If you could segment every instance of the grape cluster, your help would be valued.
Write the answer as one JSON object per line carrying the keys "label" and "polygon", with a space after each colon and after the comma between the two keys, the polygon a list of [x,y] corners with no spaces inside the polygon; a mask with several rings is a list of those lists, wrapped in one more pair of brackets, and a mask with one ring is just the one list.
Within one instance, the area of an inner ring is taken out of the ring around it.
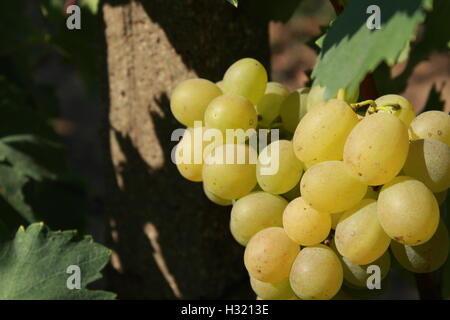
{"label": "grape cluster", "polygon": [[[258,61],[247,57],[231,65],[220,82],[216,83],[203,79],[190,79],[179,84],[171,95],[171,110],[176,120],[188,127],[175,152],[175,162],[181,175],[191,181],[202,182],[205,195],[213,202],[222,206],[232,205],[229,228],[237,242],[245,247],[244,260],[253,290],[260,299],[329,299],[342,297],[342,283],[352,288],[366,288],[371,266],[379,267],[381,280],[388,275],[392,254],[403,267],[412,272],[423,273],[435,271],[445,263],[449,249],[448,231],[440,215],[439,205],[443,202],[450,184],[450,115],[440,111],[428,111],[416,116],[411,103],[399,95],[389,94],[374,100],[357,102],[358,92],[347,95],[344,89],[331,99],[325,99],[325,88],[318,86],[290,91],[280,84],[268,81],[266,70]],[[226,136],[228,129],[245,130],[266,128],[266,133],[254,131],[258,138],[277,129],[280,135],[259,151],[250,144],[248,137],[242,140],[206,137],[209,128]],[[236,154],[244,154],[244,161],[238,161]],[[195,163],[185,159],[198,159]],[[271,167],[277,168],[268,175]]]}

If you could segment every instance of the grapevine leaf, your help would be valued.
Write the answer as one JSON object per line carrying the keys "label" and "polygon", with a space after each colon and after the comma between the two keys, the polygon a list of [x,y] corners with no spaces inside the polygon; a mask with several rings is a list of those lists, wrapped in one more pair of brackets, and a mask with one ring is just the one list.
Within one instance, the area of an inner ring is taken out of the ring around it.
{"label": "grapevine leaf", "polygon": [[238,0],[226,0],[235,7],[237,8],[238,6]]}
{"label": "grapevine leaf", "polygon": [[[111,251],[103,246],[93,241],[91,237],[81,237],[74,231],[53,232],[41,223],[34,223],[25,230],[22,226],[17,232],[14,239],[5,243],[0,243],[0,299],[36,299],[45,300],[56,299],[60,300],[77,299],[115,299],[115,294],[103,291],[94,291],[86,289],[87,285],[101,277],[100,271],[108,263]],[[72,290],[67,287],[71,274],[67,273],[67,268],[72,265],[79,266],[81,273],[81,288]]]}
{"label": "grapevine leaf", "polygon": [[[418,24],[422,22],[425,16],[423,4],[425,0],[404,0],[392,1],[370,0],[349,1],[342,14],[338,16],[328,31],[324,39],[321,53],[312,74],[315,79],[315,83],[327,87],[326,97],[330,97],[336,94],[340,88],[345,88],[351,92],[355,92],[366,73],[374,70],[382,61],[386,61],[390,64],[397,62],[406,45],[414,36]],[[380,15],[381,29],[370,30],[366,24],[366,20],[371,16],[365,12],[370,5],[377,5],[380,9]]]}

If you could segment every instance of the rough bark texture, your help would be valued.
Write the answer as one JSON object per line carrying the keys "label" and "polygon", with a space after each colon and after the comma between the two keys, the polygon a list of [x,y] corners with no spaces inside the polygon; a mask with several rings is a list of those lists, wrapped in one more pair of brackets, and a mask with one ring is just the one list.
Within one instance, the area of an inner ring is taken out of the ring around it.
{"label": "rough bark texture", "polygon": [[230,208],[221,208],[209,202],[203,194],[201,184],[184,181],[169,158],[175,142],[171,142],[171,132],[180,126],[170,114],[169,99],[171,90],[182,80],[193,77],[202,77],[217,81],[232,62],[242,57],[251,56],[261,60],[268,68],[269,56],[267,24],[253,19],[222,0],[151,0],[147,1],[105,1],[102,8],[105,27],[105,40],[107,53],[108,107],[106,143],[109,161],[106,165],[108,186],[107,199],[107,210],[110,223],[110,245],[114,252],[108,276],[111,289],[119,294],[119,298],[163,299],[168,298],[234,298],[249,297],[250,290],[238,290],[244,286],[248,288],[242,257],[244,250],[233,241],[228,228]]}

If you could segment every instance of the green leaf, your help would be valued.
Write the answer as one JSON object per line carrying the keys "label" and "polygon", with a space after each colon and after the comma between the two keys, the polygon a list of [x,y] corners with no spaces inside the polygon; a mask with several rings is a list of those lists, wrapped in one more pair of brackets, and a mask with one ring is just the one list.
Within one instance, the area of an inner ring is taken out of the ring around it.
{"label": "green leaf", "polygon": [[[326,97],[331,97],[341,88],[345,88],[350,92],[355,92],[366,74],[374,70],[382,61],[386,61],[390,64],[397,62],[406,45],[414,36],[418,24],[422,22],[425,16],[423,6],[424,0],[402,0],[392,1],[370,0],[352,0],[341,15],[337,17],[327,33],[323,42],[322,50],[316,66],[313,71],[312,75],[315,79],[315,83],[327,87]],[[366,21],[370,15],[366,13],[367,7],[371,5],[379,5],[381,14],[381,29],[370,30],[366,25]]]}
{"label": "green leaf", "polygon": [[237,8],[238,6],[238,0],[226,0],[235,7]]}
{"label": "green leaf", "polygon": [[[26,230],[21,227],[17,232],[14,239],[6,243],[0,243],[0,299],[34,299],[45,300],[56,299],[60,300],[75,299],[115,299],[115,294],[103,291],[94,291],[86,289],[86,285],[102,277],[100,272],[108,262],[112,251],[93,241],[91,237],[81,237],[74,231],[53,232],[41,223],[36,223],[29,226]],[[72,265],[77,265],[81,271],[81,289],[75,289],[71,290],[67,288],[67,280],[72,275],[67,273],[67,268]]]}
{"label": "green leaf", "polygon": [[88,8],[90,12],[94,15],[97,14],[99,4],[99,0],[80,0],[79,2],[82,7],[84,7]]}

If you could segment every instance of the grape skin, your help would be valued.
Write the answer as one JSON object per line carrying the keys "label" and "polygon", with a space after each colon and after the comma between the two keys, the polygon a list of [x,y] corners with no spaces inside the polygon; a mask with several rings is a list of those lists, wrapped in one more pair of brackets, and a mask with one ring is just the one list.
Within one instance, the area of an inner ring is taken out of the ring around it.
{"label": "grape skin", "polygon": [[331,213],[337,213],[349,209],[355,205],[363,198],[367,191],[367,186],[359,181],[358,179],[349,173],[345,165],[342,161],[326,161],[315,165],[305,172],[301,180],[300,187],[300,192],[302,196],[311,206],[320,211]]}
{"label": "grape skin", "polygon": [[285,209],[283,215],[283,226],[287,235],[295,242],[300,245],[308,246],[317,244],[326,239],[331,229],[331,215],[325,212],[320,212],[311,207],[302,197],[300,197],[290,202]]}
{"label": "grape skin", "polygon": [[[211,153],[206,156],[202,172],[203,180],[207,189],[219,197],[229,200],[240,198],[251,192],[256,185],[256,161],[251,159],[256,159],[256,152],[251,148],[243,144],[226,144],[215,147]],[[240,154],[245,155],[245,163],[237,163],[236,155]],[[226,163],[224,158],[228,155],[235,154],[233,163]],[[214,160],[221,161],[221,163],[212,163]]]}
{"label": "grape skin", "polygon": [[209,200],[214,203],[220,206],[228,206],[232,205],[232,200],[229,200],[221,198],[216,195],[207,189],[204,183],[203,184],[203,189],[204,193]]}
{"label": "grape skin", "polygon": [[300,122],[295,132],[293,140],[294,151],[297,157],[306,164],[315,164],[323,161],[334,160],[341,160],[343,155],[344,144],[350,132],[358,122],[358,117],[346,102],[340,100],[332,99],[324,104],[317,106],[307,113]]}
{"label": "grape skin", "polygon": [[230,224],[230,230],[235,240],[241,245],[246,246],[251,237],[260,231],[269,227],[282,227],[282,218],[283,212],[288,203],[286,200],[279,196],[273,195],[269,193],[260,191],[261,192],[254,192],[239,199],[235,202],[231,211]]}
{"label": "grape skin", "polygon": [[397,261],[406,269],[415,273],[427,273],[435,271],[441,267],[446,262],[449,251],[449,237],[445,222],[441,220],[435,233],[429,241],[423,244],[416,246],[403,245],[396,242],[392,242],[391,249]]}
{"label": "grape skin", "polygon": [[382,187],[378,200],[378,207],[377,209],[378,219],[384,230],[392,239],[400,243],[415,246],[426,242],[432,237],[436,230],[439,222],[439,208],[436,199],[431,191],[421,182],[410,177],[404,176],[398,176]]}
{"label": "grape skin", "polygon": [[416,116],[413,108],[410,102],[402,96],[393,94],[389,94],[380,97],[375,100],[376,106],[388,105],[392,105],[396,104],[400,105],[400,109],[396,110],[391,107],[386,107],[376,112],[383,112],[392,114],[397,117],[408,127],[413,120]]}
{"label": "grape skin", "polygon": [[411,122],[410,129],[410,133],[412,140],[425,139],[434,139],[446,143],[450,148],[450,115],[444,112],[440,111],[427,111],[419,115]]}
{"label": "grape skin", "polygon": [[358,177],[361,182],[371,186],[375,186],[384,184],[392,180],[401,170],[408,154],[409,143],[407,130],[403,122],[393,115],[385,113],[376,113],[366,117],[358,123],[349,135],[344,148],[344,161],[354,176]]}
{"label": "grape skin", "polygon": [[170,99],[170,105],[172,113],[177,120],[188,127],[194,127],[194,121],[203,121],[205,111],[211,101],[222,94],[222,90],[217,85],[210,81],[205,79],[189,79],[178,84],[172,93]]}
{"label": "grape skin", "polygon": [[258,123],[260,127],[265,128],[269,128],[274,120],[278,117],[280,113],[280,109],[283,102],[289,94],[289,90],[279,83],[275,82],[268,82],[266,88],[265,93],[256,106],[256,110],[258,115]]}
{"label": "grape skin", "polygon": [[301,299],[314,300],[325,300],[333,298],[340,290],[343,280],[343,271],[341,263],[339,259],[333,251],[328,247],[321,244],[316,246],[303,248],[294,261],[290,274],[290,281],[291,287],[295,294]]}
{"label": "grape skin", "polygon": [[250,276],[250,283],[253,290],[257,296],[264,300],[289,300],[296,297],[290,286],[289,279],[288,277],[278,282],[272,283],[263,282],[256,279]]}
{"label": "grape skin", "polygon": [[[276,140],[263,149],[258,157],[257,170],[257,179],[258,183],[263,190],[275,194],[281,194],[287,192],[297,185],[303,173],[303,164],[296,157],[293,151],[292,142],[287,140]],[[274,174],[263,174],[265,169],[266,170],[274,168],[279,167]]]}
{"label": "grape skin", "polygon": [[[195,182],[199,182],[202,181],[203,153],[206,147],[206,146],[210,144],[203,141],[201,134],[204,128],[200,127],[193,128],[187,128],[182,138],[176,147],[175,158],[177,168],[181,175],[188,180]],[[198,134],[201,140],[197,142],[201,144],[201,148],[197,147],[195,139]]]}
{"label": "grape skin", "polygon": [[247,270],[252,277],[260,281],[273,283],[281,281],[289,276],[290,269],[295,258],[300,250],[299,246],[288,237],[283,229],[278,227],[272,227],[260,231],[251,238],[246,247],[244,254],[244,263]]}
{"label": "grape skin", "polygon": [[263,65],[255,59],[249,58],[243,58],[232,64],[227,70],[223,78],[223,87],[224,93],[230,93],[242,96],[250,100],[255,105],[257,104],[264,94],[266,87],[268,76],[267,78],[267,73]]}
{"label": "grape skin", "polygon": [[450,187],[450,148],[444,143],[440,141],[431,139],[422,139],[420,140],[412,141],[410,145],[408,157],[405,163],[403,170],[405,174],[423,182],[433,193],[444,191]]}
{"label": "grape skin", "polygon": [[226,129],[241,129],[245,131],[249,129],[255,129],[257,125],[257,115],[254,107],[249,100],[237,95],[231,94],[225,94],[218,97],[211,101],[206,110],[204,116],[204,123],[207,128],[213,128],[218,129],[222,132],[224,140],[225,140]]}
{"label": "grape skin", "polygon": [[372,199],[363,199],[357,206],[345,212],[341,217],[337,225],[335,233],[335,241],[336,247],[341,255],[345,257],[354,264],[363,265],[371,263],[383,255],[388,248],[391,240],[382,228],[378,221],[377,214],[377,202]]}
{"label": "grape skin", "polygon": [[282,104],[280,108],[280,115],[282,122],[283,127],[289,132],[293,134],[297,128],[298,124],[307,112],[306,107],[306,100],[309,92],[309,88],[301,88],[290,93],[286,98]]}

